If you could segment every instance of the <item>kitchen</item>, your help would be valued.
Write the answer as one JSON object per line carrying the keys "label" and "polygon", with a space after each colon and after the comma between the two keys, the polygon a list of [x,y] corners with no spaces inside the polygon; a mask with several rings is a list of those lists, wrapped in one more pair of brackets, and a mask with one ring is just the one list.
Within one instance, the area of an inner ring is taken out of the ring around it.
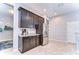
{"label": "kitchen", "polygon": [[26,54],[24,55],[31,54],[54,54],[52,55],[57,54],[73,54],[77,53],[76,50],[77,49],[78,49],[79,44],[78,40],[79,36],[78,38],[79,34],[78,36],[79,30],[79,21],[78,23],[79,19],[79,11],[78,13],[79,8],[75,7],[76,5],[77,7],[77,4],[73,4],[69,3],[68,4],[64,3],[65,4],[61,3],[45,3],[47,4],[43,3],[36,3],[38,4],[34,3],[16,3],[12,6],[14,6],[14,19],[13,23],[14,21],[13,28],[13,53],[16,54]]}
{"label": "kitchen", "polygon": [[[19,24],[18,27],[19,27],[19,30],[18,30],[19,32],[18,32],[18,49],[22,53],[27,51],[35,47],[37,47],[37,46],[42,45],[42,46],[48,44],[48,32],[45,29],[46,29],[46,25],[48,25],[48,22],[44,21],[44,18],[34,13],[33,13],[32,12],[25,9],[23,7],[20,7],[18,8],[19,14],[18,15],[19,15],[19,20],[18,23]],[[45,40],[43,40],[43,37]],[[44,25],[44,24],[46,24]],[[46,22],[46,23],[45,23]],[[43,29],[44,29],[44,30]]]}

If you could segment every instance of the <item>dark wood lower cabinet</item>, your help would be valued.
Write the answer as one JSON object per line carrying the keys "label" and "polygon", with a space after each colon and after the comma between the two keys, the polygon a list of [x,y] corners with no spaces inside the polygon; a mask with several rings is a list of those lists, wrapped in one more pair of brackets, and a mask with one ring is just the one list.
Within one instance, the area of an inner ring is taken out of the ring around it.
{"label": "dark wood lower cabinet", "polygon": [[39,38],[38,40],[39,36],[36,36],[36,41],[35,39],[36,43],[36,46],[39,46],[40,45],[40,41],[39,43],[40,39]]}
{"label": "dark wood lower cabinet", "polygon": [[18,46],[18,50],[22,53],[27,51],[35,47],[39,46],[39,35],[35,36],[31,36],[27,37],[20,37],[19,35]]}
{"label": "dark wood lower cabinet", "polygon": [[30,44],[30,38],[28,37],[23,37],[22,40],[23,40],[22,44],[23,48],[22,46],[22,52],[28,51],[31,47]]}

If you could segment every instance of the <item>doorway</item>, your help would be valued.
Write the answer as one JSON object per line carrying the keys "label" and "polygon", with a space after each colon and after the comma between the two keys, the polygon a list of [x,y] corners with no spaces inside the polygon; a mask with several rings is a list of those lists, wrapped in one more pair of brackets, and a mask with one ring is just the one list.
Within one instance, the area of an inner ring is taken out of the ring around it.
{"label": "doorway", "polygon": [[6,3],[2,3],[1,5],[0,3],[0,51],[6,49],[14,47],[13,46],[13,6]]}

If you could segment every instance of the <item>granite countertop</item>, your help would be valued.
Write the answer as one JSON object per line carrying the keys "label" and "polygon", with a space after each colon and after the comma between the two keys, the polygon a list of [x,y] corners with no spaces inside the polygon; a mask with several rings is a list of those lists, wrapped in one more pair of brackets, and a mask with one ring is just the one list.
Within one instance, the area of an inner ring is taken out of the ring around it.
{"label": "granite countertop", "polygon": [[39,34],[29,34],[27,35],[18,35],[21,37],[25,37],[34,36],[41,35]]}

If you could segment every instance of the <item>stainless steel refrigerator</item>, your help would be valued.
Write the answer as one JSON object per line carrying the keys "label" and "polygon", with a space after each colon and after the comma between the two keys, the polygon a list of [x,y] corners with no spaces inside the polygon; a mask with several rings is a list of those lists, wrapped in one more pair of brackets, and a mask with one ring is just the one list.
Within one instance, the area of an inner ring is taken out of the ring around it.
{"label": "stainless steel refrigerator", "polygon": [[47,19],[45,23],[44,21],[43,28],[43,44],[41,45],[47,45],[49,42],[48,34],[49,32],[49,21]]}

